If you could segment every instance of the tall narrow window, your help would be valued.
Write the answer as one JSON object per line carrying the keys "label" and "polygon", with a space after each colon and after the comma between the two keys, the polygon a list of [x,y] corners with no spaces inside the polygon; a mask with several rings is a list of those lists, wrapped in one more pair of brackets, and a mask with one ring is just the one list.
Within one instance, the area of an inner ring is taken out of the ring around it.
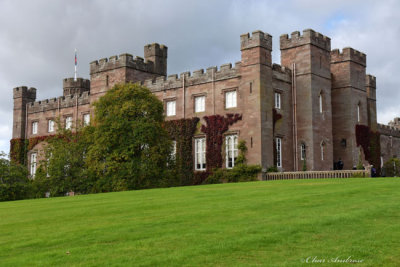
{"label": "tall narrow window", "polygon": [[276,161],[277,167],[282,167],[282,139],[280,138],[276,138]]}
{"label": "tall narrow window", "polygon": [[201,170],[201,171],[206,169],[206,139],[204,138],[196,138],[195,141],[195,170]]}
{"label": "tall narrow window", "polygon": [[30,162],[30,173],[33,178],[35,177],[37,166],[37,153],[32,153],[30,159],[31,159]]}
{"label": "tall narrow window", "polygon": [[171,158],[172,160],[176,160],[177,143],[175,140],[174,140],[172,142],[171,154]]}
{"label": "tall narrow window", "polygon": [[198,112],[204,112],[205,110],[205,96],[197,96],[199,97],[195,97],[195,110],[196,114]]}
{"label": "tall narrow window", "polygon": [[38,122],[32,122],[32,134],[37,134],[38,132]]}
{"label": "tall narrow window", "polygon": [[357,107],[357,122],[360,123],[360,104],[358,104]]}
{"label": "tall narrow window", "polygon": [[325,144],[323,141],[321,144],[321,159],[323,162],[324,158],[324,150]]}
{"label": "tall narrow window", "polygon": [[70,116],[66,118],[65,123],[65,128],[67,129],[71,129],[72,127],[72,116]]}
{"label": "tall narrow window", "polygon": [[302,143],[300,148],[301,152],[301,160],[305,160],[306,158],[306,145],[303,143]]}
{"label": "tall narrow window", "polygon": [[236,91],[230,91],[225,93],[225,102],[226,108],[232,108],[237,107],[237,95]]}
{"label": "tall narrow window", "polygon": [[169,116],[175,116],[176,114],[176,101],[169,101],[167,102],[166,103],[166,115]]}
{"label": "tall narrow window", "polygon": [[319,112],[322,113],[323,111],[323,98],[322,93],[320,93],[319,98]]}
{"label": "tall narrow window", "polygon": [[90,114],[88,113],[89,114],[84,114],[83,116],[83,120],[84,126],[88,126],[90,123]]}
{"label": "tall narrow window", "polygon": [[49,121],[48,119],[48,132],[54,132],[54,120],[50,119]]}
{"label": "tall narrow window", "polygon": [[238,155],[238,136],[236,135],[230,135],[226,136],[226,168],[233,168],[235,165],[235,160],[237,159]]}
{"label": "tall narrow window", "polygon": [[275,93],[275,108],[277,109],[281,109],[281,94],[276,92]]}

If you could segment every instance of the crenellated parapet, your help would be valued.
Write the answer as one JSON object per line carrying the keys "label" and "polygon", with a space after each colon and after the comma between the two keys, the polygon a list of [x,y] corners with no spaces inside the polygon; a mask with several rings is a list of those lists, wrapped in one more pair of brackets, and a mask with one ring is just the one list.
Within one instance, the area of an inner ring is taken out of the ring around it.
{"label": "crenellated parapet", "polygon": [[400,138],[400,129],[396,128],[392,126],[382,124],[378,124],[378,128],[377,126],[378,132],[382,135],[398,137]]}
{"label": "crenellated parapet", "polygon": [[241,50],[257,47],[261,47],[265,48],[269,50],[272,50],[272,36],[259,30],[257,31],[253,31],[251,35],[249,33],[243,34],[240,37],[240,44]]}
{"label": "crenellated parapet", "polygon": [[35,101],[36,97],[36,88],[31,87],[31,88],[27,89],[29,88],[25,86],[21,86],[13,89],[13,97],[14,99],[19,98],[23,98],[31,101]]}
{"label": "crenellated parapet", "polygon": [[77,78],[76,80],[73,78],[65,78],[63,81],[63,95],[66,96],[66,95],[79,94],[88,91],[90,91],[90,80],[81,78]]}
{"label": "crenellated parapet", "polygon": [[185,82],[185,86],[189,86],[213,82],[239,77],[240,62],[237,62],[233,68],[231,63],[221,65],[219,69],[216,67],[208,67],[205,72],[204,69],[197,70],[192,73],[188,72],[184,72],[179,75],[179,79],[177,74],[169,75],[168,77],[162,76],[152,79],[145,80],[141,84],[148,88],[153,92],[171,89],[179,88],[183,86],[183,81]]}
{"label": "crenellated parapet", "polygon": [[118,56],[114,56],[94,61],[90,63],[90,75],[100,72],[109,71],[111,70],[125,67],[135,69],[141,71],[154,73],[154,62],[150,61],[146,61],[140,57],[135,58],[130,54],[125,53]]}
{"label": "crenellated parapet", "polygon": [[291,37],[289,38],[288,34],[284,34],[280,36],[280,49],[282,50],[291,48],[308,44],[311,44],[326,50],[330,52],[331,46],[331,42],[330,38],[315,31],[311,29],[305,29],[307,30],[303,30],[303,35],[300,35],[300,31],[296,31],[291,33]]}
{"label": "crenellated parapet", "polygon": [[272,66],[272,74],[274,79],[278,79],[290,83],[292,79],[291,74],[292,76],[292,73],[290,69],[275,63]]}
{"label": "crenellated parapet", "polygon": [[77,105],[80,106],[85,105],[90,103],[89,100],[90,93],[87,91],[82,93],[65,96],[61,96],[61,97],[42,100],[33,102],[28,105],[28,114],[42,112],[50,110],[54,110],[66,108],[71,107],[73,107]]}
{"label": "crenellated parapet", "polygon": [[336,63],[340,62],[351,61],[359,64],[365,67],[366,65],[366,55],[363,53],[350,47],[347,47],[342,49],[342,53],[339,49],[335,49],[331,51],[331,63]]}
{"label": "crenellated parapet", "polygon": [[372,75],[368,74],[366,76],[366,85],[367,87],[371,87],[375,89],[376,89],[376,77]]}

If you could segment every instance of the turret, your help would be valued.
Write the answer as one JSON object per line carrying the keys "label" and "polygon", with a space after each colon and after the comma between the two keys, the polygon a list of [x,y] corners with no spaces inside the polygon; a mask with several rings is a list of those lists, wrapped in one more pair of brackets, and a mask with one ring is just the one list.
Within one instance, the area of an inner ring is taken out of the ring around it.
{"label": "turret", "polygon": [[152,61],[154,64],[154,73],[166,76],[167,74],[167,55],[168,49],[167,47],[163,45],[159,45],[158,43],[152,43],[154,44],[149,44],[144,47],[144,59],[147,61]]}
{"label": "turret", "polygon": [[14,102],[13,117],[13,132],[12,137],[13,139],[18,138],[25,138],[26,116],[26,108],[27,104],[36,101],[36,88],[29,88],[29,89],[25,86],[20,86],[22,87],[17,87],[13,89],[13,98]]}
{"label": "turret", "polygon": [[65,78],[63,81],[63,95],[65,96],[67,95],[80,94],[87,91],[90,91],[90,80],[85,79],[81,78],[77,78],[75,82],[74,78]]}

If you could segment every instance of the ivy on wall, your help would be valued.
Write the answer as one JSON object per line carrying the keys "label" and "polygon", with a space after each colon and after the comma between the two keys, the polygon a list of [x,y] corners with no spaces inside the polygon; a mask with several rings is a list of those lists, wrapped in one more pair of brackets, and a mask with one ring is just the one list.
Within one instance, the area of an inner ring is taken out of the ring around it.
{"label": "ivy on wall", "polygon": [[25,164],[26,162],[26,149],[27,145],[25,141],[25,139],[19,138],[14,138],[16,139],[11,139],[10,144],[10,158],[12,162],[19,164]]}
{"label": "ivy on wall", "polygon": [[193,149],[192,140],[198,124],[199,118],[195,117],[190,119],[183,119],[168,121],[164,122],[164,127],[169,134],[172,139],[176,141],[177,145],[176,150],[176,155],[175,164],[177,176],[179,181],[179,185],[187,185],[196,184],[193,173]]}
{"label": "ivy on wall", "polygon": [[357,146],[361,146],[364,152],[365,158],[369,163],[373,165],[376,169],[380,169],[380,159],[381,155],[380,150],[381,152],[380,145],[380,134],[381,133],[372,131],[368,126],[362,125],[356,125],[356,138]]}
{"label": "ivy on wall", "polygon": [[12,161],[19,164],[27,164],[27,153],[31,150],[39,143],[55,137],[55,135],[51,135],[49,136],[40,136],[27,139],[18,138],[12,139],[11,138],[10,145],[10,155],[11,161]]}
{"label": "ivy on wall", "polygon": [[238,114],[227,114],[226,117],[219,115],[205,116],[204,119],[207,125],[202,125],[201,131],[206,134],[206,144],[207,172],[210,173],[213,169],[222,167],[223,160],[222,153],[223,135],[229,128],[229,126],[233,124],[242,119],[242,115]]}

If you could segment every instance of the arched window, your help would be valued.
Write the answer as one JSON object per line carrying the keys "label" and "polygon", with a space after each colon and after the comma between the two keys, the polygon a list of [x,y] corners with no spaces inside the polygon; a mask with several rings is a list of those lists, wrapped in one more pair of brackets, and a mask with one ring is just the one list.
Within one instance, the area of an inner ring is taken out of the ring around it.
{"label": "arched window", "polygon": [[319,95],[319,112],[322,113],[323,113],[323,95],[321,90],[321,93]]}
{"label": "arched window", "polygon": [[301,160],[305,160],[306,158],[306,147],[305,143],[302,143],[300,147],[301,156]]}
{"label": "arched window", "polygon": [[357,122],[360,123],[360,103],[358,103],[357,108]]}
{"label": "arched window", "polygon": [[323,140],[321,143],[321,159],[323,162],[324,158],[325,143]]}

